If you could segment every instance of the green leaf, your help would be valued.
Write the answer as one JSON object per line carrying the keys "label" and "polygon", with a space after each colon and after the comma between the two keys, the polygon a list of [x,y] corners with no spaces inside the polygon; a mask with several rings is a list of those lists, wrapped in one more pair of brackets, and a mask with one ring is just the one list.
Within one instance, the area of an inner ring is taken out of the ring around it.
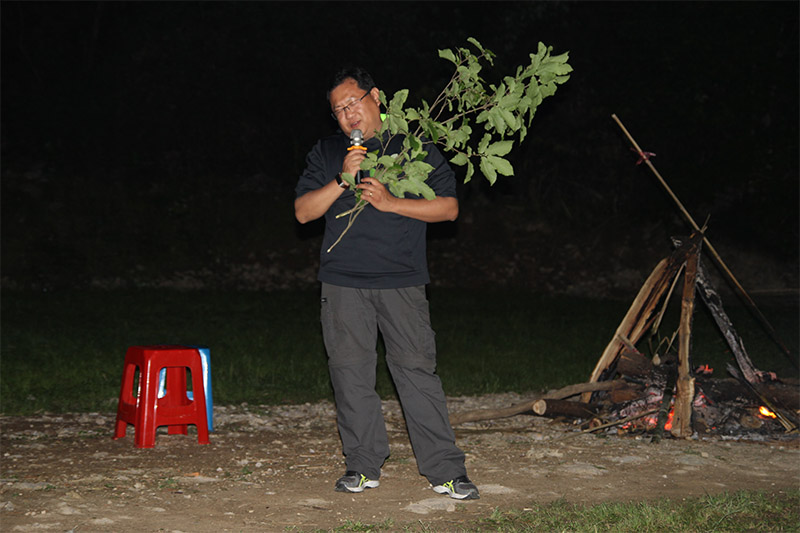
{"label": "green leaf", "polygon": [[485,153],[489,144],[491,140],[491,134],[487,133],[485,133],[479,144],[477,148],[478,153]]}
{"label": "green leaf", "polygon": [[469,59],[469,69],[472,74],[476,77],[482,69],[482,66],[478,60],[473,57],[475,56],[471,56]]}
{"label": "green leaf", "polygon": [[519,124],[516,118],[512,112],[507,110],[508,109],[499,108],[499,113],[502,118],[512,131],[516,131],[519,127]]}
{"label": "green leaf", "polygon": [[514,174],[513,167],[509,161],[503,158],[496,156],[490,155],[485,159],[488,159],[495,170],[499,173],[505,176],[513,176]]}
{"label": "green leaf", "polygon": [[408,89],[402,89],[397,91],[392,99],[389,105],[390,108],[394,108],[398,110],[401,109],[407,99],[409,91]]}
{"label": "green leaf", "polygon": [[556,75],[565,75],[573,71],[570,65],[562,63],[554,62],[552,60],[542,64],[538,72],[541,74],[550,73]]}
{"label": "green leaf", "polygon": [[478,41],[478,40],[472,37],[467,37],[467,41],[475,46],[480,52],[484,52],[484,48],[483,47]]}
{"label": "green leaf", "polygon": [[488,155],[502,156],[508,154],[511,150],[513,146],[513,141],[500,141],[493,143],[486,148],[483,152]]}
{"label": "green leaf", "polygon": [[453,131],[451,134],[455,142],[455,147],[459,149],[466,145],[470,138],[472,131],[471,127],[469,125],[465,124],[458,129]]}
{"label": "green leaf", "polygon": [[520,96],[513,94],[507,94],[501,98],[498,104],[501,108],[508,110],[512,110],[516,108],[519,104],[520,100]]}
{"label": "green leaf", "polygon": [[407,179],[421,181],[425,181],[430,173],[434,169],[431,165],[423,161],[413,161],[405,165],[404,169]]}
{"label": "green leaf", "polygon": [[355,182],[354,175],[346,172],[343,172],[341,175],[343,181],[344,181],[354,188],[355,186]]}
{"label": "green leaf", "polygon": [[[390,167],[394,165],[396,161],[396,157],[391,155],[384,155],[377,159],[377,164],[386,167]],[[497,155],[503,155],[502,153]]]}
{"label": "green leaf", "polygon": [[465,176],[464,183],[468,183],[471,179],[471,178],[474,173],[474,166],[472,162],[468,160],[467,163],[466,175]]}
{"label": "green leaf", "polygon": [[495,169],[490,162],[488,157],[480,159],[480,169],[482,173],[492,185],[495,183],[497,176],[496,170]]}
{"label": "green leaf", "polygon": [[408,124],[404,118],[400,117],[395,117],[395,121],[397,125],[397,130],[398,132],[403,134],[407,134],[409,129]]}
{"label": "green leaf", "polygon": [[414,135],[410,134],[405,137],[403,143],[405,147],[409,149],[412,153],[421,149],[422,143],[420,139]]}
{"label": "green leaf", "polygon": [[385,125],[389,130],[391,134],[396,135],[398,131],[397,121],[393,115],[387,115],[384,121]]}
{"label": "green leaf", "polygon": [[421,196],[428,200],[432,200],[436,197],[435,193],[424,181],[412,180],[407,178],[405,179],[397,180],[389,185],[390,191],[396,196],[402,198],[408,193],[418,196]]}
{"label": "green leaf", "polygon": [[367,158],[362,161],[360,165],[359,165],[361,169],[367,171],[373,168],[376,168],[376,163],[375,159],[371,160]]}
{"label": "green leaf", "polygon": [[489,121],[494,129],[501,135],[505,134],[506,123],[501,114],[499,108],[495,107],[489,111]]}
{"label": "green leaf", "polygon": [[448,49],[439,49],[438,52],[440,58],[446,59],[450,61],[455,64],[457,64],[458,63],[452,50]]}
{"label": "green leaf", "polygon": [[457,153],[454,157],[450,159],[450,162],[455,165],[461,166],[465,165],[468,161],[468,158],[465,153]]}
{"label": "green leaf", "polygon": [[394,165],[383,169],[383,172],[376,176],[381,183],[390,184],[397,181],[403,170],[402,166],[398,165]]}

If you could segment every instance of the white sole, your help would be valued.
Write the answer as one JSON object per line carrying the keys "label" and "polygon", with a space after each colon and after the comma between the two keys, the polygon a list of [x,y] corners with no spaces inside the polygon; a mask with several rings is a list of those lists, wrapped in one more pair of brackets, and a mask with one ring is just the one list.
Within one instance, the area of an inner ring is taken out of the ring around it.
{"label": "white sole", "polygon": [[461,494],[455,493],[443,486],[439,485],[433,487],[434,492],[441,494],[448,494],[452,499],[462,500],[468,498],[471,494]]}

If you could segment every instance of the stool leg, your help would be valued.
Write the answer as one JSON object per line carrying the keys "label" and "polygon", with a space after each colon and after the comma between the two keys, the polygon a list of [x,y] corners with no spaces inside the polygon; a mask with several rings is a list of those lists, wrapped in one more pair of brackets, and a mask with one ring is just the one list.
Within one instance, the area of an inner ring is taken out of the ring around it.
{"label": "stool leg", "polygon": [[200,353],[201,357],[203,373],[203,380],[205,395],[205,399],[207,414],[208,431],[213,432],[213,402],[211,378],[210,357],[210,350],[207,348],[201,348],[197,350]]}
{"label": "stool leg", "polygon": [[150,358],[145,363],[145,367],[140,373],[140,393],[135,426],[135,444],[137,448],[153,448],[155,445],[156,427],[156,404],[158,392],[158,376],[159,370]]}
{"label": "stool leg", "polygon": [[206,396],[204,388],[202,363],[197,365],[198,361],[195,361],[191,368],[193,394],[197,417],[196,418],[196,425],[198,436],[198,444],[209,444],[209,434],[207,413],[206,404]]}
{"label": "stool leg", "polygon": [[[157,400],[159,404],[163,403],[170,406],[177,406],[190,405],[185,393],[186,389],[186,367],[166,367],[166,388],[164,397]],[[168,425],[168,434],[177,434],[188,435],[188,425],[184,424]]]}
{"label": "stool leg", "polygon": [[135,405],[135,397],[133,393],[133,387],[136,365],[130,362],[126,361],[124,366],[120,394],[118,405],[118,409],[113,439],[125,438],[128,424],[126,413],[132,404]]}

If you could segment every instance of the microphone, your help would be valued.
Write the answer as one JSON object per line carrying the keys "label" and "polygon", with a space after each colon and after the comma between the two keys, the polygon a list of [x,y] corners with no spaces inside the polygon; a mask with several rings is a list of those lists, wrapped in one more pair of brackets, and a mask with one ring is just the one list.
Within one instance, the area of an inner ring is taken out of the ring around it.
{"label": "microphone", "polygon": [[[361,129],[352,129],[350,136],[350,142],[351,146],[348,150],[358,149],[367,150],[362,146],[363,142],[363,137]],[[355,184],[361,183],[362,175],[363,171],[359,169],[354,178]]]}

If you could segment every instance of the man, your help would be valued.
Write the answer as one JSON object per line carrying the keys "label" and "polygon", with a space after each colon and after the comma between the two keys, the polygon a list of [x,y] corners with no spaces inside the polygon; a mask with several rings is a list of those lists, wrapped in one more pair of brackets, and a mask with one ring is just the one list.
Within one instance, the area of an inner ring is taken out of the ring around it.
{"label": "man", "polygon": [[[386,360],[400,399],[419,470],[429,481],[436,492],[458,499],[479,499],[478,489],[467,477],[463,453],[456,445],[440,380],[435,373],[435,343],[424,286],[428,283],[425,236],[427,222],[454,221],[458,214],[454,173],[438,150],[429,144],[427,162],[434,167],[426,183],[437,193],[434,201],[418,197],[397,198],[375,178],[365,176],[357,186],[368,204],[341,241],[328,252],[347,224],[347,217],[334,218],[355,205],[354,193],[341,178],[342,172],[356,175],[365,156],[364,150],[350,148],[350,134],[355,128],[362,131],[365,148],[370,151],[382,149],[377,135],[381,127],[379,91],[367,71],[357,68],[339,72],[327,96],[341,131],[317,142],[307,157],[307,166],[296,186],[295,215],[300,224],[326,217],[319,276],[321,283],[321,322],[337,410],[337,421],[346,462],[346,473],[334,484],[337,492],[359,492],[379,486],[380,470],[389,453],[388,438],[375,385],[377,333],[382,334],[386,350]],[[386,154],[398,153],[403,141],[395,137],[386,149]]]}

